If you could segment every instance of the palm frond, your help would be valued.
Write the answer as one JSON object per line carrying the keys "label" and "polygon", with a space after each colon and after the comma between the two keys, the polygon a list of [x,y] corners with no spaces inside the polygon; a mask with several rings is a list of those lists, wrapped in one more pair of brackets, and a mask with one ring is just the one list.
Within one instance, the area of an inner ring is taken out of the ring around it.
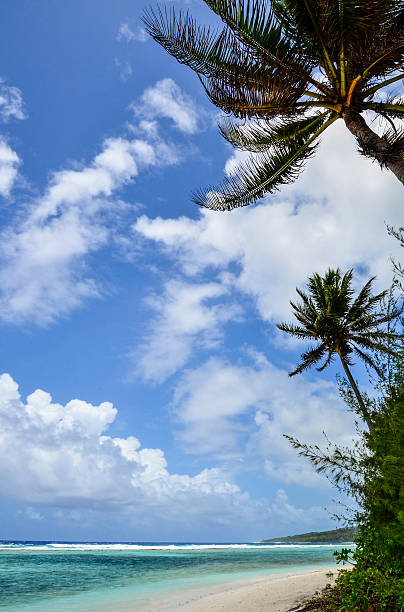
{"label": "palm frond", "polygon": [[226,118],[219,123],[219,129],[223,137],[236,148],[252,152],[262,152],[278,142],[290,142],[302,136],[310,136],[316,132],[319,127],[325,122],[329,112],[317,113],[313,116],[306,117],[302,119],[295,117],[281,121],[280,119],[274,120],[269,120],[263,119],[241,125],[234,122]]}
{"label": "palm frond", "polygon": [[383,378],[383,373],[377,364],[371,357],[369,354],[361,350],[358,346],[354,346],[354,351],[360,358],[363,362],[377,373],[380,378]]}
{"label": "palm frond", "polygon": [[313,334],[305,328],[284,322],[277,324],[277,328],[295,337],[302,339],[313,339]]}
{"label": "palm frond", "polygon": [[225,79],[234,79],[238,74],[238,81],[254,83],[254,74],[264,72],[262,64],[253,60],[244,47],[240,45],[232,33],[226,27],[220,31],[207,27],[199,26],[189,13],[180,12],[177,14],[174,9],[169,10],[159,8],[155,9],[151,8],[144,10],[143,21],[148,32],[159,44],[179,62],[186,65],[199,74],[209,78],[215,77]]}
{"label": "palm frond", "polygon": [[[308,280],[307,285],[313,300],[316,305],[319,313],[322,309],[327,309],[327,303],[326,294],[324,290],[326,283],[329,284],[330,282],[330,269],[324,279],[323,279],[320,274],[314,273]],[[335,271],[338,275],[339,270]]]}
{"label": "palm frond", "polygon": [[326,345],[322,342],[318,347],[314,347],[302,354],[302,361],[296,368],[296,369],[289,373],[289,376],[293,376],[297,374],[301,373],[312,366],[323,358],[326,353],[327,349]]}
{"label": "palm frond", "polygon": [[352,332],[361,332],[365,330],[370,331],[374,328],[380,327],[380,325],[390,322],[396,319],[401,314],[402,310],[398,309],[386,314],[379,313],[375,313],[361,317],[349,324],[349,326]]}
{"label": "palm frond", "polygon": [[372,286],[374,281],[376,277],[374,276],[368,280],[359,293],[357,297],[353,302],[347,314],[347,321],[353,321],[361,317],[369,312],[369,308],[372,303],[371,294]]}
{"label": "palm frond", "polygon": [[393,119],[403,119],[404,115],[404,97],[399,98],[392,98],[383,103],[379,102],[364,102],[361,107],[365,110],[372,110],[383,115]]}
{"label": "palm frond", "polygon": [[396,71],[402,69],[404,56],[404,36],[403,31],[398,31],[394,28],[385,28],[379,27],[379,30],[366,40],[365,38],[361,40],[362,44],[352,54],[352,64],[356,66],[362,75],[364,79],[368,80],[372,78],[382,78],[392,74]]}
{"label": "palm frond", "polygon": [[330,82],[336,82],[336,71],[331,57],[333,47],[335,47],[338,30],[334,19],[332,13],[329,9],[329,2],[322,0],[285,0],[284,4],[290,16],[289,23],[294,23],[294,32],[299,32],[301,40],[307,53],[313,57],[320,64],[327,74]]}
{"label": "palm frond", "polygon": [[398,7],[397,2],[392,2],[388,0],[368,0],[364,2],[357,2],[357,0],[339,0],[338,3],[334,3],[335,9],[337,4],[341,6],[342,21],[341,26],[347,50],[351,47],[356,47],[359,40],[371,38],[382,29],[387,29],[394,25],[399,15],[399,11],[394,9]]}
{"label": "palm frond", "polygon": [[192,200],[199,205],[214,210],[227,211],[254,203],[267,193],[271,193],[278,189],[281,185],[289,183],[296,179],[305,163],[313,154],[316,147],[297,141],[288,145],[281,143],[272,149],[273,151],[250,156],[249,160],[239,166],[237,173],[225,179],[217,190],[211,189],[207,191],[197,192]]}
{"label": "palm frond", "polygon": [[295,304],[291,299],[290,303],[294,311],[294,315],[301,323],[305,325],[314,327],[318,314],[314,304],[310,297],[297,287],[296,291],[302,300],[302,304]]}
{"label": "palm frond", "polygon": [[391,343],[392,338],[388,338],[389,334],[386,335],[381,332],[381,334],[373,338],[364,336],[354,335],[350,336],[350,344],[354,342],[355,344],[363,347],[374,352],[377,352],[387,354],[396,357],[398,353],[396,348],[388,345],[386,341],[390,341]]}
{"label": "palm frond", "polygon": [[266,0],[204,0],[207,5],[215,12],[232,31],[242,43],[250,48],[252,53],[257,55],[267,65],[276,65],[286,70],[310,73],[314,63],[306,54],[301,53],[299,48],[293,45],[293,42],[284,35],[281,24],[276,15],[270,2]]}
{"label": "palm frond", "polygon": [[318,366],[317,371],[321,372],[332,362],[334,357],[334,353],[333,352],[329,350],[328,353],[328,355],[326,359],[323,364],[319,367]]}
{"label": "palm frond", "polygon": [[352,269],[345,273],[343,277],[341,278],[338,268],[337,271],[330,270],[326,275],[324,285],[324,291],[327,301],[327,306],[329,310],[340,317],[345,317],[350,308],[353,292],[351,285],[353,273]]}
{"label": "palm frond", "polygon": [[364,99],[372,95],[377,91],[394,83],[404,78],[404,73],[401,72],[388,79],[377,80],[374,85],[370,85],[363,90],[362,95]]}
{"label": "palm frond", "polygon": [[234,71],[223,76],[207,77],[200,77],[201,83],[212,103],[226,113],[230,113],[240,119],[255,117],[268,117],[272,115],[284,116],[301,114],[317,103],[301,99],[308,83],[296,80],[291,73],[285,77],[276,71],[264,70],[260,67],[249,71],[242,68],[235,67]]}

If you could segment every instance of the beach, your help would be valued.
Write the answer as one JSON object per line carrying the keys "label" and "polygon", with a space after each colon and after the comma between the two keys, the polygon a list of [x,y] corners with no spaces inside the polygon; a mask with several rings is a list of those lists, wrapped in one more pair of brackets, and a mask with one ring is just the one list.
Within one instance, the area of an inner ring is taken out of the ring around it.
{"label": "beach", "polygon": [[330,581],[325,574],[338,571],[332,554],[342,545],[302,545],[247,543],[211,543],[203,544],[181,543],[106,543],[4,542],[0,548],[0,575],[2,582],[0,605],[10,612],[133,612],[164,612],[175,610],[194,612],[211,611],[233,612],[288,611],[296,602],[312,595]]}
{"label": "beach", "polygon": [[[193,596],[186,600],[165,605],[148,611],[153,612],[165,612],[171,610],[179,610],[187,612],[286,612],[303,600],[310,597],[323,588],[337,576],[336,566],[327,569],[316,570],[276,576],[271,575],[266,578],[261,578],[222,586]],[[333,572],[333,579],[328,576],[329,572]]]}

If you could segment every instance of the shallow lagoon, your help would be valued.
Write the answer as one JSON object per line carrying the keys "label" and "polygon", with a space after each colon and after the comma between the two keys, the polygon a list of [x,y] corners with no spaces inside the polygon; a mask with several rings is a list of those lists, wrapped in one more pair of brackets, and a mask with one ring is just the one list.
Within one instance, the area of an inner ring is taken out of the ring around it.
{"label": "shallow lagoon", "polygon": [[164,602],[184,599],[206,588],[254,577],[258,578],[271,574],[290,573],[333,566],[335,561],[332,553],[342,545],[210,544],[198,545],[184,544],[138,543],[115,544],[50,543],[2,543],[0,547],[0,609],[5,609],[9,612],[44,612],[57,611],[92,612],[103,609],[113,609],[118,611],[156,608]]}

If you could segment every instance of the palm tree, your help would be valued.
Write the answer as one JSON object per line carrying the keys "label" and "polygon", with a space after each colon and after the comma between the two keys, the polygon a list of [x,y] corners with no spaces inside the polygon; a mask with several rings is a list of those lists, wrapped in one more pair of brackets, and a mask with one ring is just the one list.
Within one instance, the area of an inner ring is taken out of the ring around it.
{"label": "palm tree", "polygon": [[297,287],[296,290],[302,301],[301,303],[290,302],[299,325],[284,323],[276,325],[279,329],[303,340],[315,340],[318,344],[302,354],[302,362],[288,375],[293,376],[304,371],[314,365],[324,361],[317,369],[322,372],[332,361],[337,354],[357,400],[364,419],[370,430],[372,426],[372,421],[349,367],[353,365],[352,355],[356,356],[383,378],[383,375],[371,353],[378,352],[397,356],[394,344],[397,340],[402,339],[401,335],[382,330],[380,326],[397,318],[401,311],[395,308],[386,313],[377,311],[389,291],[384,291],[376,295],[372,295],[372,287],[375,277],[371,278],[363,287],[355,299],[351,283],[353,275],[352,269],[342,276],[339,269],[334,270],[330,268],[323,278],[316,273],[309,277],[308,284],[309,295]]}
{"label": "palm tree", "polygon": [[[225,24],[221,29],[200,26],[188,13],[158,8],[146,10],[143,19],[149,34],[181,63],[195,70],[211,102],[236,120],[224,119],[219,126],[222,136],[238,149],[250,152],[248,159],[233,176],[226,178],[218,189],[209,189],[195,194],[194,201],[203,206],[217,210],[227,210],[248,205],[296,178],[305,162],[315,152],[320,134],[340,118],[356,139],[360,152],[392,171],[404,184],[404,131],[394,126],[394,120],[404,118],[404,98],[398,98],[380,90],[400,81],[404,76],[404,0],[203,0]],[[391,126],[380,136],[371,129],[362,115],[371,112],[386,120]]]}

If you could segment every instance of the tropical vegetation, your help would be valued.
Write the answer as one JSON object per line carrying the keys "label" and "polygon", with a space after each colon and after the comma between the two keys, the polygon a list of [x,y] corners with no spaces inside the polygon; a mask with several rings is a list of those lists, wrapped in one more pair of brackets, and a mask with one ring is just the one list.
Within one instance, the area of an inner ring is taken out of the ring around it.
{"label": "tropical vegetation", "polygon": [[389,291],[372,294],[372,287],[375,277],[371,278],[363,287],[355,299],[352,285],[353,269],[349,270],[342,276],[340,270],[330,268],[324,276],[317,273],[308,278],[308,294],[297,287],[296,290],[301,299],[300,303],[290,302],[299,325],[284,322],[277,325],[279,329],[299,339],[316,341],[316,345],[303,353],[301,362],[290,374],[290,377],[302,372],[314,365],[324,361],[317,369],[321,372],[338,356],[361,409],[361,415],[371,430],[373,426],[372,419],[350,370],[354,355],[382,377],[382,373],[373,355],[375,353],[384,353],[394,357],[396,350],[393,343],[400,339],[400,335],[381,327],[391,322],[399,316],[400,311],[397,307],[383,313],[381,306]]}
{"label": "tropical vegetation", "polygon": [[[171,55],[196,73],[206,93],[215,106],[235,119],[226,118],[218,125],[222,136],[236,148],[249,153],[247,160],[217,188],[210,188],[195,194],[194,200],[202,206],[223,211],[250,204],[296,178],[307,159],[315,152],[321,134],[340,118],[355,138],[360,152],[394,173],[398,180],[404,183],[404,132],[395,122],[404,118],[404,97],[400,97],[394,89],[404,77],[404,3],[398,0],[203,0],[221,21],[221,28],[200,26],[189,12],[151,8],[145,12],[144,21],[147,31]],[[369,126],[372,116],[383,120],[384,128],[380,135]]]}
{"label": "tropical vegetation", "polygon": [[358,534],[357,528],[353,527],[343,527],[341,528],[319,532],[310,532],[302,534],[297,534],[292,536],[288,536],[261,540],[265,543],[276,543],[280,542],[291,543],[336,543],[338,542],[343,543],[352,542]]}
{"label": "tropical vegetation", "polygon": [[[395,333],[400,343],[394,354],[377,352],[374,357],[377,367],[376,377],[372,378],[373,386],[373,396],[363,395],[367,410],[372,419],[372,426],[369,431],[361,431],[359,423],[355,447],[341,447],[328,441],[325,448],[300,442],[291,436],[286,436],[302,456],[310,460],[317,472],[325,474],[339,491],[355,501],[354,508],[346,507],[343,515],[335,518],[359,526],[359,534],[355,539],[357,547],[353,550],[346,548],[336,555],[339,563],[351,565],[351,570],[341,569],[334,586],[329,586],[322,594],[299,606],[294,610],[301,612],[312,610],[374,612],[381,610],[392,612],[404,610],[404,479],[403,475],[404,459],[403,439],[404,423],[404,383],[403,334]],[[348,408],[361,418],[363,411],[346,380],[340,379],[340,392]],[[398,311],[397,301],[391,293],[383,301],[385,312]],[[402,332],[404,319],[396,317],[388,324],[394,329],[400,326]]]}
{"label": "tropical vegetation", "polygon": [[[150,7],[144,14],[146,30],[168,53],[195,72],[212,103],[228,115],[218,123],[221,134],[233,147],[246,153],[246,160],[216,188],[210,187],[195,194],[195,203],[221,212],[248,205],[296,179],[308,159],[316,152],[321,134],[340,119],[355,139],[360,153],[388,169],[404,185],[404,130],[399,126],[404,116],[404,97],[399,97],[404,73],[404,0],[203,0],[218,18],[218,27],[200,26],[188,11]],[[340,564],[353,563],[352,571],[340,570],[335,586],[295,609],[368,612],[404,610],[404,577],[403,444],[404,383],[403,334],[396,331],[402,322],[400,305],[391,292],[373,293],[373,277],[354,295],[352,269],[342,275],[339,269],[329,269],[324,276],[315,273],[308,280],[308,292],[297,289],[301,302],[290,302],[298,324],[280,323],[277,327],[294,337],[316,343],[302,354],[302,362],[289,374],[293,376],[315,366],[322,372],[338,356],[347,378],[340,378],[340,392],[348,408],[358,416],[355,446],[342,448],[328,440],[325,448],[304,443],[286,435],[291,444],[356,505],[339,519],[360,529],[355,550],[344,549],[337,557]],[[365,365],[373,382],[372,394],[361,393],[351,371],[355,358]],[[395,288],[403,290],[404,268],[394,260]],[[404,246],[404,229],[387,229]],[[374,118],[378,119],[379,130],[374,129]],[[361,429],[364,420],[368,430]]]}

